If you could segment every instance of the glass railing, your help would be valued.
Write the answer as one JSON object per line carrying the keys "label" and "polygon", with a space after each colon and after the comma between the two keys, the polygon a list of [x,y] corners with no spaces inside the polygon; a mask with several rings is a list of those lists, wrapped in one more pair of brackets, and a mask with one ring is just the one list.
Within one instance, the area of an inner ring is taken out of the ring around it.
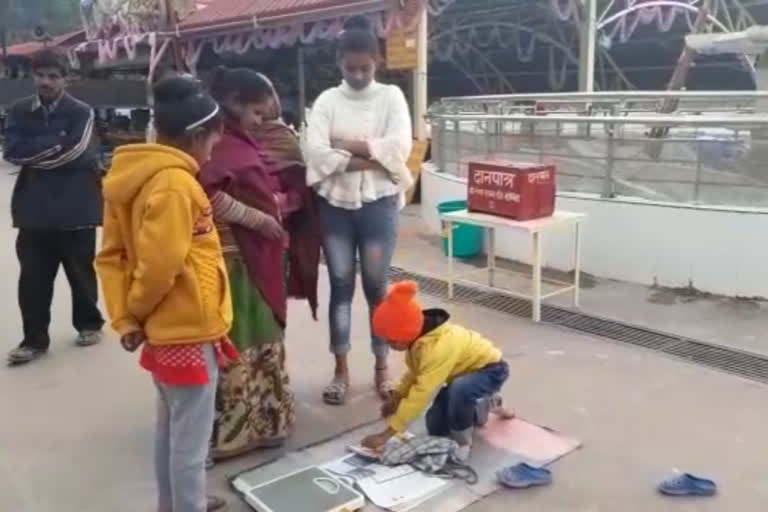
{"label": "glass railing", "polygon": [[[432,107],[429,117],[432,128],[432,160],[439,171],[466,178],[469,161],[497,160],[554,163],[558,169],[558,190],[598,194],[604,197],[628,196],[663,202],[768,208],[768,115],[755,114],[756,105],[768,96],[760,93],[686,93],[675,95],[664,93],[636,93],[633,106],[624,101],[630,93],[599,95],[522,95],[468,98],[447,98]],[[663,101],[676,101],[677,112],[669,114],[654,114]],[[558,109],[548,107],[554,96],[558,96]]]}

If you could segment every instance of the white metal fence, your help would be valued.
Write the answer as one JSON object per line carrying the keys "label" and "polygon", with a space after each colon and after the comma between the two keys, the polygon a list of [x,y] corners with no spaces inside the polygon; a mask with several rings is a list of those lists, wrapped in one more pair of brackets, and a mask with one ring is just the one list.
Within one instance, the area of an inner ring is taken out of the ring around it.
{"label": "white metal fence", "polygon": [[[479,160],[507,160],[554,163],[559,170],[558,190],[600,194],[604,197],[633,196],[657,201],[768,208],[768,116],[757,112],[761,100],[768,100],[768,93],[633,93],[523,95],[447,98],[431,107],[429,118],[432,128],[432,158],[442,172],[465,177],[469,162]],[[676,109],[673,114],[655,114],[663,106]]]}

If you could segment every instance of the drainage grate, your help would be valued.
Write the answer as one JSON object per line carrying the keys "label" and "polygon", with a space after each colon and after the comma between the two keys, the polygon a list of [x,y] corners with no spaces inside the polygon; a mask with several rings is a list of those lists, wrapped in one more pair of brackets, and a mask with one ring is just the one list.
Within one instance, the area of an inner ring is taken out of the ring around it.
{"label": "drainage grate", "polygon": [[[542,318],[544,322],[565,327],[583,333],[650,349],[694,363],[723,371],[756,381],[768,383],[768,358],[760,355],[729,348],[602,318],[550,305],[542,305]],[[526,318],[530,318],[533,310],[530,301],[509,296],[500,292],[488,291],[463,284],[454,284],[454,301],[481,306],[491,310]],[[448,290],[447,281],[412,272],[393,266],[390,271],[391,280],[413,280],[419,283],[420,290],[426,294],[446,299]]]}

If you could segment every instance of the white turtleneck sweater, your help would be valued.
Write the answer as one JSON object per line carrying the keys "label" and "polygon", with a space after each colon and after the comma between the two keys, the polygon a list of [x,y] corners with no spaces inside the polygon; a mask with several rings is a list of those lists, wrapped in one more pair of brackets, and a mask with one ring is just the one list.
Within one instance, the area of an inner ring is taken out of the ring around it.
{"label": "white turtleneck sweater", "polygon": [[[404,95],[399,87],[374,82],[362,91],[354,90],[345,83],[325,91],[315,101],[309,118],[305,149],[308,184],[333,205],[344,209],[359,209],[363,204],[398,194],[400,205],[405,205],[404,193],[414,182],[406,166],[412,145],[412,125],[408,106]],[[395,179],[396,183],[386,174],[376,170],[351,172],[346,170],[352,155],[347,151],[331,148],[331,139],[366,141],[369,146],[372,158],[383,165]]]}

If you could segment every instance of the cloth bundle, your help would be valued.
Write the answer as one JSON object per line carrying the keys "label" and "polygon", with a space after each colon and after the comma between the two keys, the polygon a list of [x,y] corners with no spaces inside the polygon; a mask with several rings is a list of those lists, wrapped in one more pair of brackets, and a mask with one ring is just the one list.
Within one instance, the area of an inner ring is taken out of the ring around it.
{"label": "cloth bundle", "polygon": [[423,435],[413,437],[408,439],[394,438],[388,443],[380,459],[380,463],[387,466],[410,465],[416,469],[432,475],[451,479],[455,478],[463,480],[470,484],[475,484],[478,480],[477,474],[473,468],[461,462],[457,454],[459,447],[456,442],[448,438]]}

